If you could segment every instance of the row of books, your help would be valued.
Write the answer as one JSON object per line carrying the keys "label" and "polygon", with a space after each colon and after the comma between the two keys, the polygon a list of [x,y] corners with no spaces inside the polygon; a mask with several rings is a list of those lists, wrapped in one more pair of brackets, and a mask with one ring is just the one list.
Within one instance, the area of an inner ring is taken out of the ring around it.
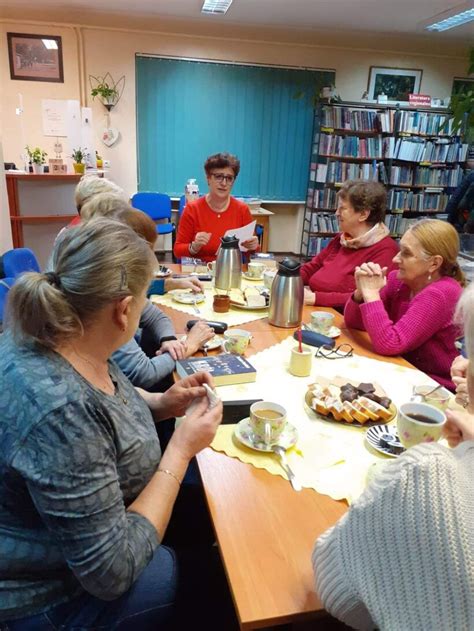
{"label": "row of books", "polygon": [[459,164],[453,168],[446,168],[442,169],[438,168],[421,167],[401,166],[392,166],[390,170],[390,184],[420,185],[444,187],[455,187],[461,182],[463,175],[463,171]]}
{"label": "row of books", "polygon": [[[400,215],[386,215],[385,219],[385,223],[389,229],[392,236],[401,236],[415,223],[420,220],[417,218],[410,218],[404,217]],[[447,220],[447,214],[437,214],[432,217],[442,220]]]}
{"label": "row of books", "polygon": [[388,198],[388,210],[419,212],[426,211],[438,211],[442,212],[445,209],[449,196],[441,192],[433,192],[425,191],[421,193],[414,193],[413,191],[392,189],[389,193]]}
{"label": "row of books", "polygon": [[323,107],[321,114],[321,126],[328,128],[349,130],[356,131],[380,131],[380,120],[376,110],[364,110],[341,107]]}
{"label": "row of books", "polygon": [[337,203],[337,191],[334,189],[327,188],[325,189],[308,189],[307,205],[308,208],[320,208],[331,209],[336,207]]}
{"label": "row of books", "polygon": [[388,159],[395,159],[415,162],[446,163],[464,162],[467,158],[468,146],[467,144],[455,141],[439,140],[435,141],[418,138],[407,139],[403,138],[387,137],[383,143],[383,156]]}
{"label": "row of books", "polygon": [[321,127],[358,132],[407,133],[426,135],[452,135],[452,118],[446,114],[428,112],[390,109],[378,111],[374,109],[356,109],[348,107],[325,107],[321,109]]}
{"label": "row of books", "polygon": [[393,132],[402,132],[426,135],[444,135],[449,136],[452,132],[452,119],[449,115],[414,111],[406,111],[400,110],[395,112],[393,121],[394,125]]}
{"label": "row of books", "polygon": [[327,165],[325,183],[336,183],[343,182],[350,179],[356,179],[373,180],[378,181],[379,177],[378,172],[378,167],[370,163],[358,164],[336,161],[332,161]]}
{"label": "row of books", "polygon": [[320,212],[316,213],[313,213],[311,217],[311,225],[310,232],[333,233],[338,232],[339,228],[338,223],[336,216],[334,212]]}
{"label": "row of books", "polygon": [[382,136],[378,136],[365,138],[360,138],[356,136],[344,136],[328,134],[321,134],[320,141],[320,155],[324,155],[344,157],[379,158],[382,156]]}

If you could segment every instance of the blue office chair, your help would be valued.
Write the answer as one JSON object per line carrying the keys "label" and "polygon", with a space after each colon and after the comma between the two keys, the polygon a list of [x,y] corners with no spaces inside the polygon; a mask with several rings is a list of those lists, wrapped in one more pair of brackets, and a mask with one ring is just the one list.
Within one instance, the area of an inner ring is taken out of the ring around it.
{"label": "blue office chair", "polygon": [[167,220],[167,223],[157,223],[156,230],[158,235],[172,234],[175,230],[175,225],[171,221],[171,200],[169,196],[165,194],[153,192],[140,192],[133,195],[132,200],[132,206],[148,214],[153,221]]}
{"label": "blue office chair", "polygon": [[186,205],[186,197],[187,196],[183,195],[180,197],[179,204],[179,208],[178,217],[180,218],[184,209],[184,208]]}
{"label": "blue office chair", "polygon": [[28,248],[15,248],[17,249],[10,250],[4,253],[2,259],[5,277],[15,278],[23,272],[30,271],[40,272],[40,268],[34,252]]}
{"label": "blue office chair", "polygon": [[6,277],[7,278],[0,279],[0,331],[3,323],[6,304],[8,293],[11,287],[13,286],[15,279]]}

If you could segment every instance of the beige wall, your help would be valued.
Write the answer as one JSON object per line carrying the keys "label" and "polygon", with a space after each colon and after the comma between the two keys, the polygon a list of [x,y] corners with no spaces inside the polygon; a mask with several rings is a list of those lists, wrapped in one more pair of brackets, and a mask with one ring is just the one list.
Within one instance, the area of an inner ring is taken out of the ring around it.
{"label": "beige wall", "polygon": [[[97,139],[96,144],[104,158],[111,161],[111,177],[130,194],[137,190],[135,110],[135,53],[141,53],[269,64],[281,64],[335,69],[337,89],[343,99],[358,100],[367,86],[369,67],[374,65],[423,69],[422,92],[441,98],[449,96],[453,77],[464,75],[466,62],[460,47],[443,50],[444,56],[440,56],[441,49],[431,50],[424,40],[408,42],[391,38],[386,39],[344,35],[320,36],[318,44],[293,41],[280,42],[254,33],[251,41],[241,31],[229,37],[204,36],[189,30],[181,33],[134,31],[84,26],[78,27],[62,25],[54,26],[3,21],[0,26],[0,77],[7,79],[2,82],[0,104],[5,123],[3,143],[5,160],[18,162],[22,148],[18,119],[15,115],[19,91],[24,96],[26,143],[43,146],[51,155],[54,139],[43,137],[41,123],[41,98],[81,99],[84,105],[92,105]],[[64,68],[65,84],[10,81],[9,76],[5,31],[30,32],[61,35],[63,39]],[[103,106],[89,97],[88,75],[102,75],[109,71],[116,80],[124,74],[126,78],[125,90],[120,102],[111,114],[112,124],[121,131],[121,138],[112,148],[102,146],[100,134],[106,116]]]}

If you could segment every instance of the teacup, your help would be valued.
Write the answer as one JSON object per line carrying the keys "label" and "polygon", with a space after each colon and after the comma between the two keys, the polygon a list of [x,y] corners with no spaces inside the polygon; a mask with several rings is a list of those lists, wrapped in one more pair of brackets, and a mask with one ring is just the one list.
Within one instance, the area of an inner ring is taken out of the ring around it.
{"label": "teacup", "polygon": [[334,315],[330,313],[323,311],[315,311],[311,313],[311,326],[315,331],[320,333],[324,335],[328,335],[334,322]]}
{"label": "teacup", "polygon": [[426,403],[435,407],[441,410],[446,410],[448,406],[451,394],[446,388],[440,388],[427,396],[424,395],[432,391],[435,386],[431,385],[422,385],[420,386],[415,386],[413,393],[414,395],[413,400]]}
{"label": "teacup", "polygon": [[399,440],[406,449],[420,443],[427,442],[434,442],[440,439],[446,421],[446,417],[443,411],[431,405],[424,403],[410,402],[401,405],[399,408],[397,422]]}
{"label": "teacup", "polygon": [[262,442],[266,445],[275,444],[285,428],[287,420],[286,409],[279,405],[271,402],[261,401],[253,404],[250,408],[250,425],[256,442]]}
{"label": "teacup", "polygon": [[262,277],[264,270],[264,266],[262,263],[254,261],[250,261],[248,264],[247,273],[248,276],[252,278],[258,279],[262,278]]}
{"label": "teacup", "polygon": [[252,336],[248,331],[240,329],[232,329],[224,332],[224,340],[221,346],[224,351],[233,354],[243,355],[250,342]]}
{"label": "teacup", "polygon": [[274,279],[276,275],[276,269],[268,269],[263,272],[263,280],[264,284],[267,289],[271,289],[273,282]]}
{"label": "teacup", "polygon": [[215,277],[216,269],[216,261],[212,261],[207,263],[207,269],[209,273],[210,273],[212,277]]}
{"label": "teacup", "polygon": [[302,352],[299,351],[299,345],[291,349],[291,354],[290,358],[289,371],[293,376],[306,377],[311,374],[312,358],[313,353],[312,349],[302,344]]}

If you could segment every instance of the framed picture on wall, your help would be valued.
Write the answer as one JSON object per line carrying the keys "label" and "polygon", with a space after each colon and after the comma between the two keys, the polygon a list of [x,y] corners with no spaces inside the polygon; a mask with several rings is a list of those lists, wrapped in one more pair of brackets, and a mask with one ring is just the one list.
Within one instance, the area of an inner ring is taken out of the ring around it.
{"label": "framed picture on wall", "polygon": [[64,82],[63,70],[62,43],[60,36],[12,33],[8,32],[7,37],[11,80],[54,82]]}
{"label": "framed picture on wall", "polygon": [[422,73],[422,69],[408,69],[379,67],[371,66],[369,71],[368,88],[368,99],[376,101],[379,95],[386,94],[388,103],[408,103],[409,99],[408,94],[416,94],[420,92]]}
{"label": "framed picture on wall", "polygon": [[454,77],[453,82],[452,91],[452,95],[462,95],[460,94],[466,95],[470,91],[474,92],[474,78],[468,78]]}

